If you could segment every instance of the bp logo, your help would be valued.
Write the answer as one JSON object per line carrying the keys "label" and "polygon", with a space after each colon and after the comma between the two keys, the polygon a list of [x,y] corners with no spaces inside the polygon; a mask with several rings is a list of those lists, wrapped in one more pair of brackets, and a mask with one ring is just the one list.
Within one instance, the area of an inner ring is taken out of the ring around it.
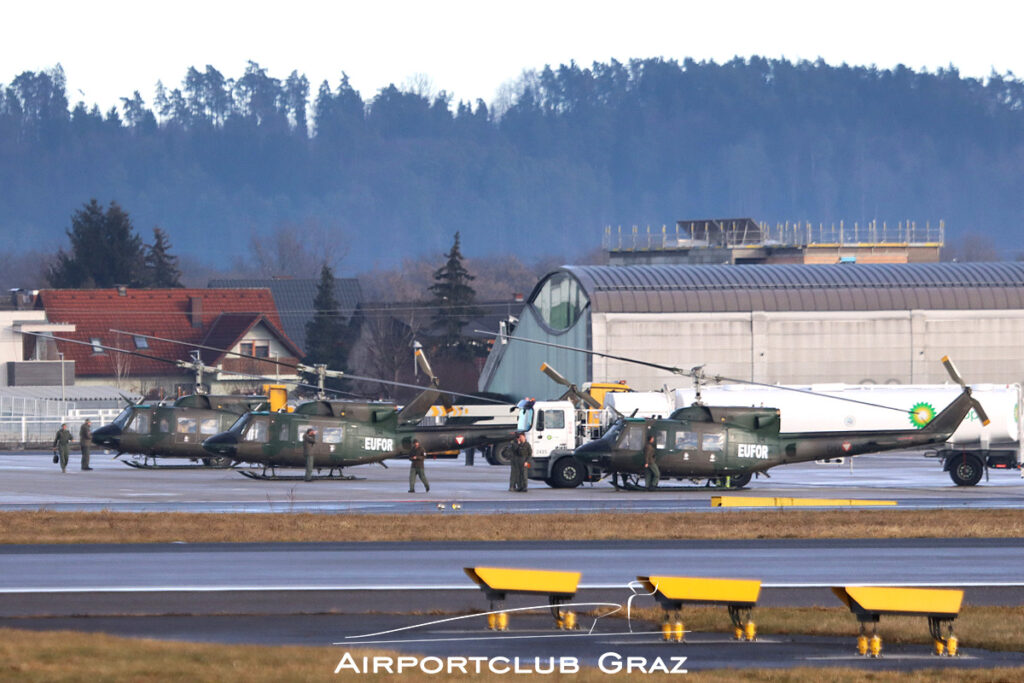
{"label": "bp logo", "polygon": [[926,402],[919,402],[912,407],[909,413],[909,419],[912,425],[920,429],[926,426],[935,416],[935,410],[933,406]]}

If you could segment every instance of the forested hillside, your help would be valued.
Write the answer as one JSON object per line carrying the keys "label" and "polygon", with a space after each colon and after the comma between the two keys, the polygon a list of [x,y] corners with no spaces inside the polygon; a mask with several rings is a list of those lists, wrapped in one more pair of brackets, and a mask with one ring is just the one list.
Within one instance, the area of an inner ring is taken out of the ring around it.
{"label": "forested hillside", "polygon": [[309,240],[327,234],[345,246],[344,271],[393,265],[410,256],[442,253],[459,230],[466,254],[573,257],[598,247],[604,225],[670,225],[679,218],[748,216],[767,221],[946,221],[948,238],[986,232],[1010,245],[1000,252],[1009,258],[1021,250],[1013,240],[1024,202],[1024,83],[1010,76],[965,80],[953,69],[930,73],[754,59],[723,64],[650,60],[553,68],[524,74],[497,103],[452,102],[445,93],[413,92],[391,87],[370,95],[354,91],[346,78],[312,87],[300,73],[278,79],[254,63],[233,78],[210,67],[189,70],[179,87],[158,86],[149,101],[134,92],[107,113],[69,98],[61,69],[24,73],[0,88],[0,221],[6,252],[63,247],[71,214],[92,198],[123,206],[143,235],[158,225],[168,234],[177,253],[213,263],[245,248],[253,232],[268,235],[286,226],[313,226]]}

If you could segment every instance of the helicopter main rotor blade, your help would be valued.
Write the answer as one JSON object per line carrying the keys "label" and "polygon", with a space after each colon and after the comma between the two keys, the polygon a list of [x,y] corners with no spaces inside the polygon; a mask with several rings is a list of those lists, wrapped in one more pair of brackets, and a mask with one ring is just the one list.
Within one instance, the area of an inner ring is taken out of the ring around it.
{"label": "helicopter main rotor blade", "polygon": [[[112,329],[111,332],[134,335],[175,344],[214,351],[221,353],[278,365],[283,367],[287,367],[316,375],[316,370],[310,366],[286,362],[270,358],[263,358],[210,346],[189,343],[176,340]],[[422,385],[420,385],[351,374],[339,371],[327,370],[327,376],[421,390],[427,389]],[[505,402],[462,393],[444,390],[449,395],[475,399],[501,405],[509,405]],[[123,352],[134,353],[166,362],[173,362],[153,356],[122,350]],[[93,345],[88,342],[80,342],[76,340],[66,340],[86,345]]]}
{"label": "helicopter main rotor blade", "polygon": [[558,384],[567,387],[566,395],[573,397],[595,409],[600,409],[602,405],[587,392],[579,390],[578,388],[553,368],[545,362],[541,367],[541,371]]}
{"label": "helicopter main rotor blade", "polygon": [[[908,413],[906,409],[802,389],[717,375],[704,375],[702,366],[698,366],[690,371],[683,370],[679,368],[601,352],[520,337],[514,340],[592,355],[663,370],[674,374],[711,381],[715,383],[730,383],[743,384],[810,395],[899,412],[904,414]],[[512,338],[505,334],[481,330],[474,330],[478,333],[503,337],[511,340]]]}
{"label": "helicopter main rotor blade", "polygon": [[567,387],[571,387],[572,385],[566,378],[545,362],[541,367],[541,371],[558,384]]}

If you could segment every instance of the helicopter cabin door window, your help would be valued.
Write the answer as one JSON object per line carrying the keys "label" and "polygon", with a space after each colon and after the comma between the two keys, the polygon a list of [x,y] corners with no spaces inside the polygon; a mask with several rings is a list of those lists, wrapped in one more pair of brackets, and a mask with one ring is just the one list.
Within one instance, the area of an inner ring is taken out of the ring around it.
{"label": "helicopter cabin door window", "polygon": [[717,433],[705,433],[702,438],[702,450],[709,452],[720,452],[724,449],[725,435],[724,433],[719,432]]}
{"label": "helicopter cabin door window", "polygon": [[642,423],[634,423],[627,426],[618,446],[621,450],[639,451],[643,449],[646,431],[646,426]]}
{"label": "helicopter cabin door window", "polygon": [[687,431],[677,431],[674,436],[675,449],[685,451],[694,451],[698,449],[699,437],[697,432]]}
{"label": "helicopter cabin door window", "polygon": [[326,444],[337,444],[342,442],[343,436],[343,427],[337,426],[339,427],[324,427],[322,430],[322,442]]}
{"label": "helicopter cabin door window", "polygon": [[204,435],[213,435],[218,433],[221,431],[218,418],[214,417],[209,418],[205,418],[200,421],[200,434]]}
{"label": "helicopter cabin door window", "polygon": [[147,434],[150,432],[151,422],[151,417],[149,413],[140,411],[136,411],[135,416],[125,428],[125,432],[131,432],[141,434]]}
{"label": "helicopter cabin door window", "polygon": [[176,432],[180,434],[196,434],[196,419],[191,417],[179,417],[177,420]]}
{"label": "helicopter cabin door window", "polygon": [[655,445],[657,449],[665,449],[668,441],[668,434],[667,430],[660,429],[655,431]]}
{"label": "helicopter cabin door window", "polygon": [[244,440],[249,442],[264,443],[268,442],[268,420],[265,418],[258,418],[252,420],[245,433]]}

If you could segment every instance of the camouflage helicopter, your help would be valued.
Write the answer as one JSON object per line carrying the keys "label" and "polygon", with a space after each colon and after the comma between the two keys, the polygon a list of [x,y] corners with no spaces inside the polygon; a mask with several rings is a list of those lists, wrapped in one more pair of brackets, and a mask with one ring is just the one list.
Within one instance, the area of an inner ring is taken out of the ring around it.
{"label": "camouflage helicopter", "polygon": [[[696,402],[690,406],[678,409],[666,419],[642,419],[619,416],[600,438],[560,454],[552,453],[549,468],[558,456],[574,458],[581,474],[586,470],[590,477],[577,476],[571,485],[577,486],[586,478],[594,480],[610,474],[616,488],[621,475],[623,488],[640,488],[644,477],[643,445],[650,435],[655,437],[656,459],[662,479],[688,479],[698,482],[704,480],[728,488],[746,487],[753,475],[765,473],[774,466],[869,453],[917,448],[946,441],[973,408],[983,426],[990,420],[947,356],[941,360],[949,375],[963,389],[958,396],[921,429],[780,433],[781,415],[777,408],[703,405],[700,395],[701,384],[707,381],[750,384],[803,393],[813,393],[805,390],[704,374],[702,366],[689,370],[588,350],[521,338],[519,340],[639,364],[693,378],[696,389]],[[530,476],[544,478],[543,468],[535,467]],[[814,394],[821,397],[863,403],[857,400]]]}
{"label": "camouflage helicopter", "polygon": [[[173,360],[132,350],[66,338],[45,335],[52,339],[145,358],[174,365],[195,372],[194,394],[179,397],[172,402],[156,401],[135,402],[122,395],[129,405],[110,423],[92,431],[92,442],[97,446],[116,451],[115,459],[126,453],[134,456],[123,463],[141,469],[188,469],[206,467],[230,467],[230,459],[213,457],[201,448],[203,438],[226,430],[241,415],[251,410],[277,409],[285,404],[286,394],[284,385],[264,384],[265,395],[212,395],[206,392],[203,376],[205,372],[218,371],[203,364],[194,353],[191,361]],[[157,465],[157,458],[187,459],[201,464]],[[258,380],[256,376],[242,375]]]}
{"label": "camouflage helicopter", "polygon": [[389,402],[318,399],[301,404],[292,412],[257,411],[244,414],[229,430],[204,440],[203,445],[210,455],[263,466],[262,471],[240,470],[241,474],[257,479],[276,480],[300,480],[303,476],[277,475],[277,467],[304,467],[302,437],[308,428],[313,427],[319,433],[313,452],[316,471],[328,470],[328,475],[316,475],[320,479],[355,479],[343,473],[342,468],[406,456],[417,438],[428,455],[446,454],[460,450],[509,441],[515,434],[514,426],[445,425],[425,426],[418,425],[435,403],[457,393],[440,391],[437,379],[421,349],[415,349],[415,359],[432,383],[403,408]]}

